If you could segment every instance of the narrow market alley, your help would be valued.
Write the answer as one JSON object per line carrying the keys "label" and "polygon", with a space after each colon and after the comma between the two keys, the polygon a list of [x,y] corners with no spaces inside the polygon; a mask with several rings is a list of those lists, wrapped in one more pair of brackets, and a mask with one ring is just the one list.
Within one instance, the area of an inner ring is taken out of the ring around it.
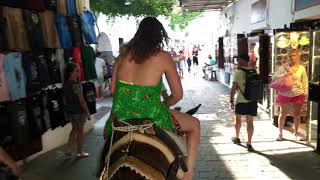
{"label": "narrow market alley", "polygon": [[[272,122],[264,112],[259,111],[259,115],[254,122],[255,130],[253,141],[253,146],[257,152],[251,153],[245,148],[246,136],[246,129],[244,121],[241,131],[241,137],[242,145],[237,145],[232,143],[231,138],[234,134],[233,119],[233,112],[229,107],[229,88],[216,81],[209,81],[201,78],[201,73],[195,74],[186,72],[182,81],[184,89],[184,99],[176,106],[181,106],[183,111],[187,110],[201,103],[201,107],[196,115],[201,120],[201,141],[194,179],[196,180],[244,179],[299,179],[303,180],[314,179],[320,175],[320,160],[317,154],[312,151],[314,150],[302,143],[293,141],[294,137],[288,132],[286,132],[287,141],[279,142],[275,140],[277,136],[277,130],[272,124]],[[92,180],[96,179],[95,174],[98,156],[103,143],[102,130],[107,116],[111,108],[112,102],[112,98],[106,98],[98,103],[98,113],[94,116],[98,120],[93,130],[87,134],[84,149],[92,154],[90,157],[78,160],[74,157],[70,158],[66,157],[63,152],[64,147],[60,147],[54,150],[40,156],[23,165],[23,180]]]}
{"label": "narrow market alley", "polygon": [[[0,0],[0,180],[98,180],[115,179],[134,180],[147,179],[158,180],[180,178],[199,180],[320,180],[320,0],[22,0]],[[178,112],[170,112],[167,107],[179,101],[170,108],[188,113],[200,106],[193,118]],[[187,147],[180,147],[188,138],[189,158],[185,160]],[[247,116],[248,121],[243,117],[239,136],[239,114]],[[170,94],[164,75],[168,78],[174,93]],[[109,117],[116,120],[108,124],[105,132],[105,125]],[[100,171],[104,168],[103,175],[98,177],[98,165]],[[200,144],[196,150],[199,139],[199,120],[200,124]],[[104,131],[108,139],[105,149]],[[182,95],[179,77],[183,88],[183,100]],[[99,161],[107,160],[100,167]],[[111,80],[117,86],[110,87]],[[176,138],[172,133],[180,134]],[[159,128],[170,131],[166,133]]]}

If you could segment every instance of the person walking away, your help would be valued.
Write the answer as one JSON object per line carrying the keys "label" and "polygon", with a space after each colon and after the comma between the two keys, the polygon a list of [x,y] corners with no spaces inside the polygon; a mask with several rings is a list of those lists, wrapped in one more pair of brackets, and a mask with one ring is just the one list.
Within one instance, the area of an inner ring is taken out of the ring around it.
{"label": "person walking away", "polygon": [[291,53],[291,60],[289,64],[287,63],[282,64],[276,72],[273,79],[276,79],[284,76],[291,75],[293,80],[293,86],[291,90],[286,92],[278,92],[278,95],[276,101],[280,106],[280,113],[278,118],[278,122],[279,134],[277,140],[282,142],[283,138],[283,130],[285,122],[289,109],[289,104],[293,104],[294,127],[294,133],[296,140],[301,141],[304,139],[298,136],[298,132],[301,119],[301,109],[303,105],[308,94],[308,79],[305,67],[299,64],[299,53],[294,49]]}
{"label": "person walking away", "polygon": [[170,53],[175,64],[177,72],[179,73],[179,77],[181,78],[181,76],[180,71],[181,73],[180,68],[181,70],[180,58],[179,54],[172,48]]}
{"label": "person walking away", "polygon": [[[185,133],[187,141],[187,153],[186,162],[188,170],[183,180],[191,180],[193,175],[200,138],[200,123],[198,119],[187,114],[177,111],[168,109],[182,99],[183,95],[183,91],[180,79],[170,53],[163,51],[163,47],[167,44],[169,38],[162,24],[155,17],[147,17],[142,20],[134,37],[121,49],[119,59],[116,63],[113,73],[112,78],[111,94],[113,94],[113,103],[111,112],[111,116],[124,120],[137,118],[141,117],[153,119],[153,121],[158,127],[166,129],[177,134]],[[162,89],[162,75],[165,75],[170,87],[171,94],[165,98],[162,103],[160,99]],[[104,137],[111,138],[112,128],[110,117],[106,123]]]}
{"label": "person walking away", "polygon": [[[240,132],[242,115],[246,117],[247,127],[247,136],[248,134],[247,148],[249,152],[253,152],[254,150],[251,144],[253,134],[254,130],[253,120],[254,116],[257,116],[257,102],[255,101],[251,102],[246,99],[245,98],[243,93],[245,89],[246,78],[246,74],[245,69],[249,69],[248,64],[249,60],[249,56],[246,54],[240,54],[238,57],[238,64],[239,68],[240,69],[236,70],[231,90],[230,96],[230,100],[231,108],[236,110],[235,111],[235,129],[236,133],[235,137],[232,138],[232,141],[237,144],[241,143],[239,136]],[[236,104],[234,104],[234,97],[236,93],[237,92]]]}
{"label": "person walking away", "polygon": [[193,65],[199,66],[198,65],[198,49],[195,45],[193,48],[192,54],[193,58]]}
{"label": "person walking away", "polygon": [[189,74],[191,71],[191,66],[192,62],[190,57],[189,56],[187,60],[188,70]]}
{"label": "person walking away", "polygon": [[106,65],[105,61],[100,57],[101,55],[101,53],[99,52],[96,53],[95,65],[97,76],[97,80],[95,81],[96,91],[96,98],[97,100],[101,100],[103,98],[104,76],[104,72],[103,72]]}
{"label": "person walking away", "polygon": [[82,150],[84,139],[84,126],[86,119],[90,119],[90,114],[86,103],[83,95],[82,86],[79,81],[80,69],[79,65],[72,62],[68,62],[65,69],[65,80],[63,85],[64,101],[65,105],[64,108],[67,120],[71,121],[72,129],[69,135],[69,139],[67,145],[66,155],[72,155],[72,146],[76,141],[77,147],[77,157],[80,158],[89,156],[90,155]]}
{"label": "person walking away", "polygon": [[180,78],[183,78],[183,69],[185,61],[185,55],[184,50],[180,50],[179,53],[179,60],[180,58],[179,65],[179,74]]}
{"label": "person walking away", "polygon": [[205,78],[207,68],[210,67],[214,68],[213,67],[211,67],[215,65],[215,61],[211,55],[208,55],[209,62],[207,63],[205,63],[205,65],[202,69],[204,74],[203,78]]}

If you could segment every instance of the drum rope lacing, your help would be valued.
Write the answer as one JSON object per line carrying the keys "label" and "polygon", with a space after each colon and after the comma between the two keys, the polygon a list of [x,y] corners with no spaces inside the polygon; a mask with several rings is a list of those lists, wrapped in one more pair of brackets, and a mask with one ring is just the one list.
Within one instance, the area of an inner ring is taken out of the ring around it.
{"label": "drum rope lacing", "polygon": [[[109,148],[107,156],[107,161],[106,166],[103,171],[101,177],[100,175],[100,180],[108,180],[109,172],[109,166],[110,162],[111,150],[113,142],[114,131],[127,132],[130,136],[129,142],[127,147],[125,151],[124,149],[123,152],[129,152],[129,150],[132,140],[132,136],[134,131],[138,131],[143,133],[146,129],[151,128],[153,125],[153,123],[146,124],[140,125],[132,125],[122,120],[117,120],[119,121],[127,125],[128,126],[123,126],[115,127],[112,121],[111,125],[112,123],[112,131]],[[101,179],[103,178],[105,173],[107,174],[106,179]]]}

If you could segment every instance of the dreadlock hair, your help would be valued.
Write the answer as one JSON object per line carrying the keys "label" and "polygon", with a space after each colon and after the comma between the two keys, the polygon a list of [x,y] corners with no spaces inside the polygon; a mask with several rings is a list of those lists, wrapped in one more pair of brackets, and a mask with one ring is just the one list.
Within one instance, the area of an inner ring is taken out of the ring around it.
{"label": "dreadlock hair", "polygon": [[133,61],[139,64],[143,63],[146,59],[162,50],[165,44],[167,45],[169,40],[169,38],[162,24],[154,17],[146,17],[141,21],[138,29],[133,38],[126,44],[121,48],[120,52],[120,56],[125,56],[129,54],[127,53],[131,53]]}

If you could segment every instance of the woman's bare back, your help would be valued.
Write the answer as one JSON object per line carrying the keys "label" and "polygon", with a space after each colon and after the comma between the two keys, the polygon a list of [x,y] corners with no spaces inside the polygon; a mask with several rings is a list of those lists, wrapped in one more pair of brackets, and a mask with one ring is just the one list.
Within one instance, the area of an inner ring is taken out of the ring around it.
{"label": "woman's bare back", "polygon": [[160,52],[155,55],[145,60],[142,64],[138,64],[133,61],[130,54],[120,59],[117,65],[117,72],[116,74],[117,80],[121,80],[130,83],[137,84],[135,85],[151,86],[156,85],[160,80],[162,75],[166,72],[166,67],[165,67],[167,60],[168,62],[166,52]]}

